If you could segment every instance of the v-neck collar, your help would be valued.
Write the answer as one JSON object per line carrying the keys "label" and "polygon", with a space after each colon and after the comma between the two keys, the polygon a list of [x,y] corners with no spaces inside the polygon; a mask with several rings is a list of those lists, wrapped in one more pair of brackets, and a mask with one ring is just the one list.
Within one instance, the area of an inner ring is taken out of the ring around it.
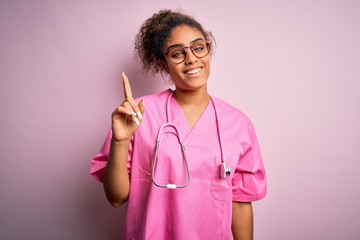
{"label": "v-neck collar", "polygon": [[171,96],[170,103],[170,111],[172,122],[179,126],[183,140],[184,144],[190,146],[197,146],[201,145],[203,141],[207,139],[207,136],[212,128],[216,127],[216,121],[214,107],[210,99],[210,101],[199,118],[197,122],[192,129],[191,129],[184,113],[181,107],[173,96]]}

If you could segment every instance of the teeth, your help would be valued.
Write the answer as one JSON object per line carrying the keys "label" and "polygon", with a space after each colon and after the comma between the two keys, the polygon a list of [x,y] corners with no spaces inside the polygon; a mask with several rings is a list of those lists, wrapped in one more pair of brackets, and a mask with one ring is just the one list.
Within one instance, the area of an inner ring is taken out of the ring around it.
{"label": "teeth", "polygon": [[200,72],[200,68],[195,68],[197,69],[190,70],[185,73],[188,74],[192,74],[190,75],[194,74],[198,74],[196,73]]}

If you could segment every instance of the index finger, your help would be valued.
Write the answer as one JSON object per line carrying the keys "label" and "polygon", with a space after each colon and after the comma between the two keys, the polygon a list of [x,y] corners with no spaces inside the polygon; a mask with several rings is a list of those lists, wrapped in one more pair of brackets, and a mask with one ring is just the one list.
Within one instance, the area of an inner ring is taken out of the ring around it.
{"label": "index finger", "polygon": [[123,83],[124,91],[124,96],[127,100],[130,97],[132,97],[132,93],[130,84],[128,79],[124,72],[122,72]]}

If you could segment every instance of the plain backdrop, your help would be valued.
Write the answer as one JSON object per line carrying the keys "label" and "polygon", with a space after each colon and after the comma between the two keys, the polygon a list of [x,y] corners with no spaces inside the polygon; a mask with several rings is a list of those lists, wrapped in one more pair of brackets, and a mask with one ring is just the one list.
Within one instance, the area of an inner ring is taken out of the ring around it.
{"label": "plain backdrop", "polygon": [[106,201],[101,184],[89,176],[90,160],[100,148],[110,125],[110,114],[123,98],[120,72],[125,71],[129,76],[136,97],[160,91],[169,87],[160,76],[144,75],[133,53],[134,37],[143,21],[162,8],[182,9],[186,13],[193,15],[215,36],[217,45],[212,58],[212,71],[209,81],[209,93],[225,100],[245,112],[254,121],[268,175],[268,194],[265,199],[254,203],[255,223],[255,239],[277,240],[328,239],[360,239],[360,178],[359,174],[360,134],[360,1],[342,0],[326,0],[298,1],[284,0],[264,1],[156,0],[112,1],[0,0],[0,240],[77,239],[120,239],[126,206],[115,209]]}

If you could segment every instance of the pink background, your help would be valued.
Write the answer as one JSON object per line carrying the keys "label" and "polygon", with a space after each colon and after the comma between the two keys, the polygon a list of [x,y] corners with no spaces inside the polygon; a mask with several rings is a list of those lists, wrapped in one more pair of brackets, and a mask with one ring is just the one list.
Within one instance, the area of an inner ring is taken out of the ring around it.
{"label": "pink background", "polygon": [[162,8],[181,8],[193,15],[208,29],[212,31],[218,43],[212,61],[212,72],[209,82],[210,92],[243,110],[254,122],[262,150],[268,177],[268,195],[264,200],[254,203],[256,239],[278,240],[317,239],[360,239],[360,157],[360,1],[341,0],[285,1],[189,1],[158,0],[110,1],[12,1],[0,0],[0,137],[1,141],[0,150],[0,239],[119,239],[125,207],[114,209],[106,201],[101,185],[89,176],[90,159],[99,149],[110,126],[110,113],[123,98],[120,76],[122,70],[129,75],[136,96],[159,91],[168,87],[160,77],[144,77],[132,54],[134,37],[142,22],[153,13]]}

